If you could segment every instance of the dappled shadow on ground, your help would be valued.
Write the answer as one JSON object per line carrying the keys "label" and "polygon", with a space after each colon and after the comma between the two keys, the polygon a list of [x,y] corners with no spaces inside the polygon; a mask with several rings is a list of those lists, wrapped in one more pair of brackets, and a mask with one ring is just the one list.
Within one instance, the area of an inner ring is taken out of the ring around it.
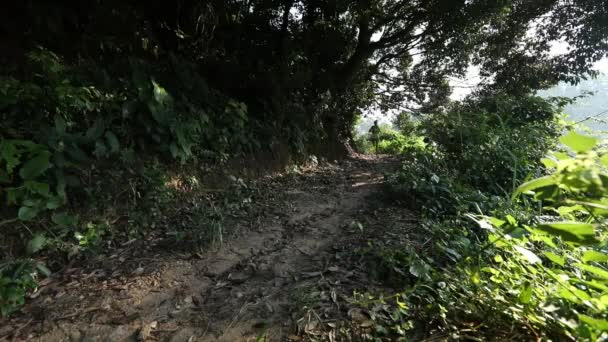
{"label": "dappled shadow on ground", "polygon": [[374,212],[369,212],[370,205],[381,192],[382,173],[397,166],[396,160],[381,156],[357,156],[338,164],[325,164],[269,179],[260,190],[274,193],[277,200],[256,203],[255,217],[242,217],[230,220],[232,236],[226,236],[223,246],[195,253],[159,238],[130,242],[110,252],[89,260],[83,264],[74,264],[41,283],[41,287],[18,316],[0,323],[0,337],[32,338],[47,341],[72,340],[145,340],[149,339],[179,341],[199,340],[241,341],[254,340],[262,331],[271,341],[303,331],[295,306],[305,290],[331,282],[332,277],[338,282],[330,287],[345,291],[356,286],[366,286],[360,263],[352,262],[352,267],[340,260],[357,240],[381,227],[374,227]]}

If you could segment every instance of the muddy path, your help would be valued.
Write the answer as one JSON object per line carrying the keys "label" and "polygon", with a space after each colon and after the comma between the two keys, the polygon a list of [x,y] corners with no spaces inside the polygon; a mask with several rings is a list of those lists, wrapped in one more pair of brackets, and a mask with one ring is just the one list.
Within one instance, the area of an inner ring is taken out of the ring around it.
{"label": "muddy path", "polygon": [[248,228],[237,230],[239,234],[226,239],[221,247],[195,255],[160,250],[154,247],[154,241],[134,242],[125,248],[128,252],[104,256],[104,260],[83,271],[78,267],[69,268],[44,281],[39,292],[24,309],[22,314],[10,321],[0,321],[0,339],[15,340],[60,341],[253,341],[263,335],[267,341],[302,340],[296,333],[299,316],[295,314],[301,289],[325,282],[338,288],[342,284],[330,284],[331,273],[349,273],[341,278],[343,283],[356,282],[358,278],[348,266],[335,261],[341,249],[348,248],[348,240],[357,232],[361,215],[369,207],[368,203],[380,194],[383,173],[399,165],[396,161],[388,158],[363,158],[359,157],[337,164],[322,165],[299,174],[289,182],[278,180],[273,188],[284,200],[273,204],[254,224],[242,222]]}

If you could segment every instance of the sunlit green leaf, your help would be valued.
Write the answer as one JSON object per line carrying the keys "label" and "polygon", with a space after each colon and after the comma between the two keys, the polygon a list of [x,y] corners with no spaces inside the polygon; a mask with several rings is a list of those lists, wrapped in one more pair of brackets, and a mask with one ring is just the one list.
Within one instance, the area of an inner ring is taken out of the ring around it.
{"label": "sunlit green leaf", "polygon": [[541,259],[535,254],[531,251],[525,248],[518,246],[514,246],[514,249],[524,256],[525,259],[532,264],[542,263]]}
{"label": "sunlit green leaf", "polygon": [[598,144],[598,139],[593,137],[582,135],[572,130],[565,135],[559,138],[560,142],[568,147],[572,150],[578,153],[583,153],[588,151],[594,148]]}
{"label": "sunlit green leaf", "polygon": [[487,217],[488,221],[495,227],[500,227],[506,223],[506,221],[493,217]]}
{"label": "sunlit green leaf", "polygon": [[555,160],[548,158],[542,158],[541,161],[546,168],[553,168],[557,167],[558,164],[557,163]]}
{"label": "sunlit green leaf", "polygon": [[569,285],[564,285],[566,286],[561,286],[559,292],[558,290],[558,295],[563,298],[571,302],[576,303],[582,303],[583,301],[587,301],[591,299],[588,293],[577,288]]}
{"label": "sunlit green leaf", "polygon": [[608,321],[604,319],[596,319],[589,316],[583,314],[579,314],[578,317],[580,321],[585,323],[592,327],[593,329],[601,331],[608,331]]}
{"label": "sunlit green leaf", "polygon": [[582,269],[591,273],[596,276],[606,280],[608,280],[608,271],[605,270],[601,268],[595,266],[578,263],[574,264],[574,266],[576,266]]}
{"label": "sunlit green leaf", "polygon": [[554,223],[548,223],[537,226],[537,228],[548,233],[559,236],[565,241],[581,244],[592,244],[597,243],[594,230],[593,225],[580,222],[556,222]]}
{"label": "sunlit green leaf", "polygon": [[607,167],[608,167],[608,153],[607,153],[603,155],[602,155],[600,159],[603,165]]}
{"label": "sunlit green leaf", "polygon": [[604,262],[608,261],[608,254],[603,253],[593,250],[589,250],[584,252],[581,258],[584,263],[593,262]]}
{"label": "sunlit green leaf", "polygon": [[560,215],[563,216],[570,214],[577,211],[584,212],[586,212],[586,209],[581,205],[574,205],[572,206],[560,206],[557,210]]}
{"label": "sunlit green leaf", "polygon": [[546,251],[546,252],[543,253],[549,260],[556,264],[561,265],[559,266],[564,266],[565,262],[564,258],[554,253]]}
{"label": "sunlit green leaf", "polygon": [[556,184],[556,179],[552,176],[546,176],[537,178],[527,182],[518,187],[516,191],[513,196],[517,196],[518,194],[525,193],[529,191],[548,186]]}
{"label": "sunlit green leaf", "polygon": [[532,297],[533,291],[532,287],[529,282],[526,282],[522,287],[520,290],[519,299],[520,303],[525,304],[531,303],[530,302]]}
{"label": "sunlit green leaf", "polygon": [[554,241],[553,242],[554,238],[553,236],[549,236],[545,235],[547,234],[546,232],[535,229],[530,229],[531,233],[532,231],[534,233],[529,238],[533,241],[537,241],[542,242],[548,246],[554,248],[556,250],[557,246]]}

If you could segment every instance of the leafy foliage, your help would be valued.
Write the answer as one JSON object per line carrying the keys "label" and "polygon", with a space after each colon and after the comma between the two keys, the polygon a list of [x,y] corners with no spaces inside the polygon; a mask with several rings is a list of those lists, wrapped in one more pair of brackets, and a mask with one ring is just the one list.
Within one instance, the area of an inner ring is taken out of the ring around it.
{"label": "leafy foliage", "polygon": [[368,134],[357,135],[354,140],[354,146],[357,151],[361,153],[367,153],[386,154],[397,155],[405,153],[407,151],[416,151],[424,148],[423,138],[419,135],[415,126],[407,132],[402,132],[394,129],[387,125],[380,125],[380,131],[378,144],[377,148],[371,140]]}
{"label": "leafy foliage", "polygon": [[[395,261],[395,251],[381,257],[382,263],[393,263],[382,277],[388,281],[396,276],[411,285],[404,292],[402,299],[415,317],[414,323],[405,316],[398,321],[415,335],[430,328],[447,331],[458,337],[466,322],[479,322],[480,326],[470,333],[495,336],[510,330],[550,339],[575,338],[585,340],[601,340],[605,336],[607,324],[605,297],[608,286],[607,281],[604,221],[608,212],[604,203],[608,194],[605,157],[606,151],[597,147],[597,139],[571,132],[559,139],[575,156],[558,151],[542,161],[552,173],[526,182],[518,187],[511,198],[497,198],[493,201],[486,195],[472,200],[461,210],[444,211],[432,210],[448,203],[456,204],[463,191],[454,189],[454,178],[446,180],[442,187],[443,193],[452,195],[442,202],[436,193],[421,200],[430,207],[425,237],[433,241],[433,247],[423,253],[413,249]],[[403,170],[397,177],[404,177],[396,183],[400,191],[417,191],[416,187],[399,188],[414,180],[424,179],[423,170],[418,175]],[[395,271],[413,264],[411,259],[420,260],[426,265],[423,272]],[[440,188],[440,181],[431,181],[413,197],[423,196],[424,191],[431,193],[430,184]],[[439,164],[436,160],[426,163],[427,172],[432,166],[436,170],[449,170],[445,164]],[[492,215],[466,214],[466,210],[486,212]],[[494,322],[491,326],[483,322]]]}
{"label": "leafy foliage", "polygon": [[562,128],[558,110],[547,101],[537,97],[514,98],[502,96],[495,96],[471,101],[464,104],[456,104],[447,112],[430,115],[422,124],[426,134],[443,154],[448,164],[458,173],[458,179],[494,193],[502,193],[513,190],[517,183],[529,175],[538,172],[541,160],[550,149],[554,147]]}
{"label": "leafy foliage", "polygon": [[[255,148],[255,139],[248,123],[247,106],[242,103],[208,90],[205,95],[214,96],[210,101],[193,96],[206,86],[190,67],[180,65],[178,59],[172,59],[173,67],[185,69],[181,75],[190,79],[177,82],[194,81],[198,89],[181,89],[167,81],[177,99],[157,79],[162,79],[162,73],[146,63],[134,60],[129,65],[129,76],[105,81],[112,83],[109,87],[88,73],[92,71],[86,67],[67,66],[58,55],[44,49],[36,49],[28,55],[28,76],[20,79],[11,76],[0,79],[0,113],[3,131],[0,141],[0,190],[6,203],[1,211],[3,218],[2,225],[11,225],[2,235],[0,256],[10,265],[27,265],[32,260],[18,261],[32,249],[54,248],[72,257],[80,253],[98,249],[113,232],[105,212],[120,195],[107,189],[112,179],[121,178],[132,190],[132,214],[137,217],[136,210],[149,210],[149,202],[155,208],[168,201],[158,202],[158,198],[166,193],[165,181],[157,181],[162,176],[146,174],[146,165],[156,165],[156,173],[162,172],[152,160],[191,162],[197,159],[223,160],[230,153],[234,154]],[[31,289],[38,272],[37,268],[11,267],[6,270],[24,282],[5,282],[6,291],[11,291],[11,308],[23,301],[14,299]],[[40,243],[39,231],[50,232],[52,243]]]}

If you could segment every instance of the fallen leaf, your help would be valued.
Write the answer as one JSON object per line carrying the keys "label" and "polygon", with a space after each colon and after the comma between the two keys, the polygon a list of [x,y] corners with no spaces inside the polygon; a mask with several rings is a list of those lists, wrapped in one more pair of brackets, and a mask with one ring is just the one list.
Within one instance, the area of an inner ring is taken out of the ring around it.
{"label": "fallen leaf", "polygon": [[153,323],[155,327],[157,322],[153,322],[144,324],[143,324],[138,333],[138,340],[141,341],[147,341],[150,339],[152,330],[153,328],[152,323]]}
{"label": "fallen leaf", "polygon": [[318,271],[316,272],[301,272],[302,277],[305,278],[310,278],[320,276],[322,275],[322,272]]}
{"label": "fallen leaf", "polygon": [[368,328],[373,326],[374,325],[374,321],[370,320],[367,320],[362,322],[361,321],[360,326],[363,328]]}
{"label": "fallen leaf", "polygon": [[348,316],[354,321],[358,323],[361,323],[367,321],[370,317],[361,310],[359,309],[353,308],[348,311]]}

